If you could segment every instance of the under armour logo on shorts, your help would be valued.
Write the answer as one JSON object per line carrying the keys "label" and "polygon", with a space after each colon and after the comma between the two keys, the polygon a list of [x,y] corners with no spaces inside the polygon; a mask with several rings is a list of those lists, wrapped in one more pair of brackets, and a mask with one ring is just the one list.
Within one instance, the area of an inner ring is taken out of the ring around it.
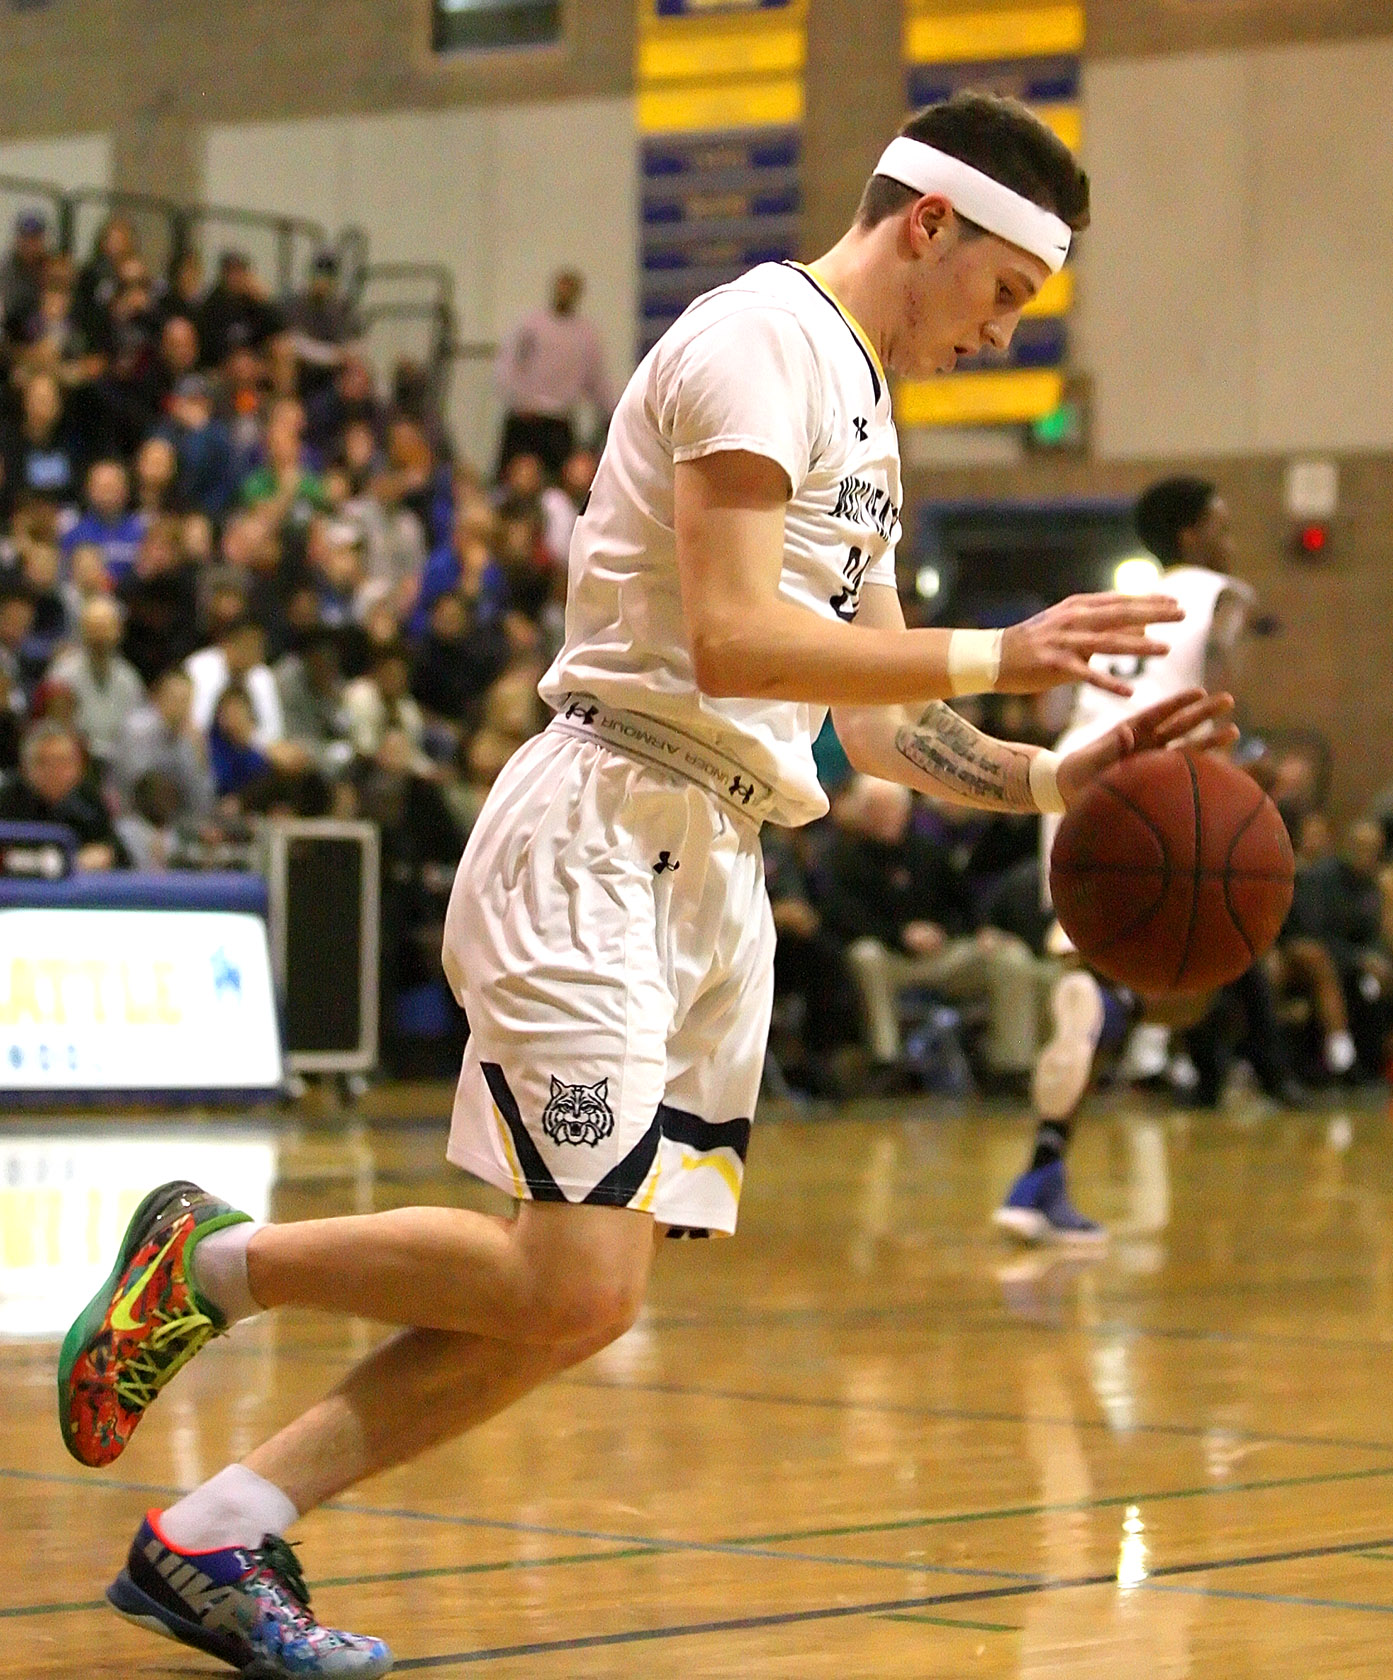
{"label": "under armour logo on shorts", "polygon": [[608,1077],[592,1085],[563,1083],[553,1075],[551,1079],[551,1094],[541,1117],[542,1128],[553,1143],[596,1146],[615,1130],[615,1118],[607,1099]]}
{"label": "under armour logo on shorts", "polygon": [[566,718],[578,718],[588,726],[593,725],[595,719],[598,714],[599,706],[593,703],[583,707],[579,701],[572,701],[568,706],[565,714]]}
{"label": "under armour logo on shorts", "polygon": [[742,782],[741,776],[737,775],[732,778],[728,789],[729,795],[733,798],[739,798],[744,805],[748,805],[756,790],[754,784]]}
{"label": "under armour logo on shorts", "polygon": [[867,420],[861,417],[854,417],[853,423],[858,441],[868,441],[868,424]]}

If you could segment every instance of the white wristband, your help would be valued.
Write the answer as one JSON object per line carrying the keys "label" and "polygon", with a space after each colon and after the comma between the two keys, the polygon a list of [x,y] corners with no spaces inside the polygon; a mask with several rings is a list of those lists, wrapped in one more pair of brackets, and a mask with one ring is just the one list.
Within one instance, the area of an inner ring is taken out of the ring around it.
{"label": "white wristband", "polygon": [[1029,787],[1032,798],[1038,810],[1043,813],[1063,814],[1066,809],[1058,784],[1058,769],[1061,756],[1052,751],[1041,749],[1032,755],[1029,767]]}
{"label": "white wristband", "polygon": [[949,637],[947,671],[953,696],[988,693],[994,689],[1001,663],[1004,631],[954,630]]}

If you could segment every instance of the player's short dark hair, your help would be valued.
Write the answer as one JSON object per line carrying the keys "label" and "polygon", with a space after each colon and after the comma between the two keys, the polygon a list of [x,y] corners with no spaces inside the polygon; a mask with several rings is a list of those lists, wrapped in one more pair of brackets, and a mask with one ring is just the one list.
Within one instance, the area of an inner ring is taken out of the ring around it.
{"label": "player's short dark hair", "polygon": [[1183,532],[1194,527],[1203,519],[1218,490],[1213,482],[1196,477],[1177,475],[1153,483],[1138,499],[1134,512],[1134,520],[1141,542],[1164,564],[1176,564],[1181,558],[1180,538]]}
{"label": "player's short dark hair", "polygon": [[[900,130],[901,135],[925,143],[966,163],[1059,216],[1075,232],[1081,232],[1089,223],[1089,181],[1071,151],[1039,117],[1017,99],[967,90],[918,112]],[[871,229],[923,195],[885,176],[873,175],[865,188],[857,214],[857,225]],[[968,229],[982,231],[966,218],[961,218]]]}

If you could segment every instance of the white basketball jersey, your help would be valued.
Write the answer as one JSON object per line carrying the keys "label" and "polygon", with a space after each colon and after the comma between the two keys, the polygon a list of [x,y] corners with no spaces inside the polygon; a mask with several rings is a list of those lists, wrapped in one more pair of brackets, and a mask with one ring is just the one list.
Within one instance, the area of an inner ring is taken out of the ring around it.
{"label": "white basketball jersey", "polygon": [[828,810],[810,751],[827,709],[793,702],[709,698],[696,687],[682,607],[674,537],[674,464],[725,451],[748,451],[778,462],[790,481],[780,595],[829,619],[853,619],[865,583],[893,584],[902,492],[898,446],[884,373],[861,329],[813,274],[798,264],[767,264],[695,301],[637,368],[615,411],[587,508],[577,523],[571,543],[565,643],[539,688],[544,700],[557,709],[569,693],[587,693],[610,705],[661,719],[718,748],[774,788],[774,821],[796,826]]}
{"label": "white basketball jersey", "polygon": [[1230,576],[1197,566],[1178,566],[1164,571],[1155,592],[1174,596],[1185,615],[1182,620],[1149,626],[1148,636],[1167,645],[1168,652],[1142,660],[1096,655],[1091,662],[1095,668],[1107,669],[1133,686],[1132,696],[1124,697],[1081,684],[1068,728],[1061,740],[1072,749],[1100,736],[1123,719],[1167,697],[1204,684],[1207,654],[1217,602],[1226,591],[1251,602],[1253,593],[1249,585]]}

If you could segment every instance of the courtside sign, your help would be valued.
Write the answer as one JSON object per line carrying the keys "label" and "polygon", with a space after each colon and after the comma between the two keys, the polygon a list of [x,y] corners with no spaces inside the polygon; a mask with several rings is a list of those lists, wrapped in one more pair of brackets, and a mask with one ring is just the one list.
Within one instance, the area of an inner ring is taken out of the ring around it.
{"label": "courtside sign", "polygon": [[272,1089],[282,1082],[281,1047],[265,924],[254,914],[227,911],[66,908],[0,909],[0,1090],[200,1091]]}

